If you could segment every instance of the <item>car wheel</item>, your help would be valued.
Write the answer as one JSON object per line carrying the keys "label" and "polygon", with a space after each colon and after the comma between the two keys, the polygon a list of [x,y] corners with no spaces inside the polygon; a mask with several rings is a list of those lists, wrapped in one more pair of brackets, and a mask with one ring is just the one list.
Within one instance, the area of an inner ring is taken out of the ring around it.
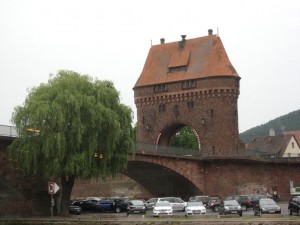
{"label": "car wheel", "polygon": [[241,217],[242,217],[242,212],[238,215]]}
{"label": "car wheel", "polygon": [[243,211],[246,211],[247,210],[247,206],[246,205],[242,205],[241,207]]}
{"label": "car wheel", "polygon": [[116,207],[115,210],[116,213],[120,213],[121,212],[121,208],[120,207]]}
{"label": "car wheel", "polygon": [[214,206],[213,209],[214,212],[218,212],[219,210],[219,206]]}
{"label": "car wheel", "polygon": [[293,214],[291,209],[289,207],[288,212],[288,214],[291,215]]}

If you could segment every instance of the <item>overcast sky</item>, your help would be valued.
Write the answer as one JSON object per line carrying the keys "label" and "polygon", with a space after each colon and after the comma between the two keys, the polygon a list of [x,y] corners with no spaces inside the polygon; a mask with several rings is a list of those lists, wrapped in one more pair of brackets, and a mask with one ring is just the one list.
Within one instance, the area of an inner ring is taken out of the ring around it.
{"label": "overcast sky", "polygon": [[23,104],[28,90],[48,81],[50,74],[55,74],[62,69],[71,70],[103,80],[112,80],[119,91],[122,103],[130,106],[135,113],[134,94],[132,89],[142,70],[151,44],[156,45],[162,37],[168,42],[180,41],[182,33],[187,35],[186,40],[207,35],[207,30],[211,28],[215,33],[218,31],[231,62],[241,77],[239,103],[239,128],[241,132],[293,111],[300,109],[300,0],[154,0],[0,0],[0,125],[11,125],[10,119],[15,106]]}

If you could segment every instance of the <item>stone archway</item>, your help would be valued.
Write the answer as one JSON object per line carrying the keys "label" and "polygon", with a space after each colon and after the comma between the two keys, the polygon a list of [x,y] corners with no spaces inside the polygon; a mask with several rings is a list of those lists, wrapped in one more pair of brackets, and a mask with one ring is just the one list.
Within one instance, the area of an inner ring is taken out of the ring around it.
{"label": "stone archway", "polygon": [[161,145],[170,146],[171,141],[180,130],[185,127],[190,127],[194,134],[197,139],[198,145],[198,149],[201,150],[201,144],[199,136],[197,132],[197,131],[187,124],[186,124],[178,122],[167,125],[159,134],[156,143],[156,145]]}
{"label": "stone archway", "polygon": [[123,173],[140,184],[141,185],[154,196],[158,197],[163,196],[175,196],[180,197],[187,201],[190,196],[203,194],[203,192],[193,183],[182,174],[179,173],[166,165],[158,164],[155,162],[153,162],[131,160],[128,162],[127,169]]}

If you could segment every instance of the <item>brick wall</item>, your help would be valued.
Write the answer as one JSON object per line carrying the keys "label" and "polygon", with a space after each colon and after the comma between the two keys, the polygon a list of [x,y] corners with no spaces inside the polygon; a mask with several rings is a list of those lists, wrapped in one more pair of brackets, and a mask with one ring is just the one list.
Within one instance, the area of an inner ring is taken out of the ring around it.
{"label": "brick wall", "polygon": [[[143,143],[168,145],[172,136],[183,126],[187,125],[194,129],[198,135],[201,148],[207,151],[222,151],[222,154],[228,155],[232,155],[239,147],[238,117],[237,106],[237,101],[239,93],[239,78],[235,77],[213,77],[215,78],[198,79],[196,88],[183,90],[181,82],[171,83],[167,85],[167,92],[154,93],[154,86],[141,87],[135,89],[135,101],[137,108],[137,116],[138,124],[137,141]],[[160,105],[164,105],[164,109],[160,110]],[[189,107],[190,102],[193,102],[193,106]]]}

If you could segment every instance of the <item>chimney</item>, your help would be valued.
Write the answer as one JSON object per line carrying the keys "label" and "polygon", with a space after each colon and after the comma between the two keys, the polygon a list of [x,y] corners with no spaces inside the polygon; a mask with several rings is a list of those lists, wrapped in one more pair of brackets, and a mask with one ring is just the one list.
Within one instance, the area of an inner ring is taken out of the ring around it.
{"label": "chimney", "polygon": [[179,43],[179,46],[180,50],[184,50],[182,49],[184,48],[186,39],[185,40],[186,36],[187,35],[181,35],[182,39]]}
{"label": "chimney", "polygon": [[213,30],[211,28],[210,30],[209,28],[208,33],[209,36],[213,34]]}
{"label": "chimney", "polygon": [[164,44],[165,43],[165,39],[163,38],[161,38],[160,41],[161,44]]}
{"label": "chimney", "polygon": [[275,136],[275,129],[274,128],[270,128],[269,131],[269,136],[271,137]]}

